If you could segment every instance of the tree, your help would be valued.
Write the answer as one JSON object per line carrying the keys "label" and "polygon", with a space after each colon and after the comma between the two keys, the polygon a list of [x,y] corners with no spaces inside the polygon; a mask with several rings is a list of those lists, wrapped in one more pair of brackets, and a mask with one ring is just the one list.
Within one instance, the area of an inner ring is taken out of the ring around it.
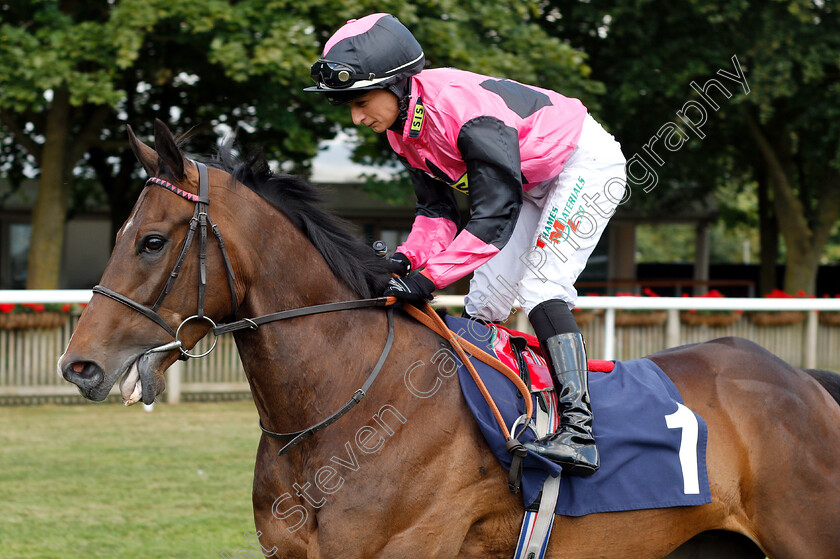
{"label": "tree", "polygon": [[303,162],[315,154],[318,138],[334,132],[325,119],[308,121],[298,118],[299,111],[311,111],[311,100],[297,93],[302,72],[315,55],[317,44],[312,28],[284,3],[182,0],[102,2],[43,1],[3,3],[0,48],[0,137],[13,137],[17,145],[27,151],[39,172],[38,198],[34,207],[27,288],[57,288],[70,185],[93,173],[107,192],[114,223],[121,223],[136,197],[138,169],[126,147],[124,127],[130,121],[141,135],[151,136],[150,125],[156,115],[174,123],[177,130],[193,132],[193,145],[208,153],[216,139],[213,125],[246,126],[278,157]]}
{"label": "tree", "polygon": [[[660,186],[678,184],[681,193],[692,195],[691,184],[705,190],[726,180],[755,181],[758,185],[761,211],[763,264],[769,269],[774,266],[775,220],[786,246],[785,290],[813,292],[820,256],[840,215],[840,124],[836,118],[840,107],[840,59],[836,58],[840,41],[838,14],[832,2],[797,0],[766,2],[759,0],[683,0],[672,2],[637,0],[575,2],[568,0],[551,0],[546,10],[545,29],[579,43],[590,56],[594,77],[605,83],[608,92],[601,105],[628,154],[644,153],[644,146],[665,122],[676,121],[675,114],[689,102],[708,103],[705,94],[720,108],[710,111],[703,129],[705,140],[687,129],[688,144],[659,170]],[[749,92],[722,78],[718,70],[736,73],[735,59],[747,77]],[[655,204],[664,193],[658,185],[653,196],[641,196],[637,183],[634,196]],[[701,93],[713,78],[726,85],[730,98],[714,85]]]}
{"label": "tree", "polygon": [[106,191],[115,226],[123,222],[141,186],[139,169],[126,147],[124,126],[130,122],[140,138],[149,140],[154,117],[168,121],[173,130],[190,133],[190,148],[200,153],[210,152],[222,125],[241,130],[240,142],[261,145],[271,159],[282,162],[286,170],[305,173],[321,139],[332,137],[340,126],[350,126],[345,109],[332,107],[319,96],[304,93],[310,64],[320,55],[320,46],[345,20],[376,11],[391,11],[418,33],[430,60],[446,63],[473,61],[472,69],[508,75],[538,83],[562,80],[578,93],[598,88],[588,80],[584,56],[538,28],[538,1],[487,3],[473,0],[464,4],[434,3],[414,5],[397,2],[331,2],[276,0],[135,0],[107,1],[40,0],[31,2],[7,1],[0,5],[0,146],[0,157],[6,158],[0,173],[21,174],[20,149],[25,150],[39,171],[39,191],[34,213],[27,287],[56,288],[70,186],[94,176]]}

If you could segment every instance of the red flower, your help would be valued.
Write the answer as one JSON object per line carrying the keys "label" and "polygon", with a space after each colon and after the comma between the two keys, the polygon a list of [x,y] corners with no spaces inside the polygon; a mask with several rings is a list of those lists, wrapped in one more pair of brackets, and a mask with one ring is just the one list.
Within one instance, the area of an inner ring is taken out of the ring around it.
{"label": "red flower", "polygon": [[649,288],[644,288],[643,290],[643,294],[650,297],[659,297],[659,295]]}
{"label": "red flower", "polygon": [[61,312],[64,313],[69,313],[72,307],[71,304],[65,303],[61,308]]}
{"label": "red flower", "polygon": [[4,303],[0,304],[0,313],[7,314],[12,312],[15,306],[15,304],[7,303]]}
{"label": "red flower", "polygon": [[705,294],[700,296],[703,297],[721,298],[725,296],[718,291],[719,290],[713,289],[712,289]]}
{"label": "red flower", "polygon": [[789,294],[784,291],[777,288],[766,294],[764,298],[793,298],[793,296]]}
{"label": "red flower", "polygon": [[774,289],[769,293],[764,296],[767,298],[814,298],[814,296],[806,294],[804,290],[800,290],[794,295],[789,294],[782,290],[778,289]]}

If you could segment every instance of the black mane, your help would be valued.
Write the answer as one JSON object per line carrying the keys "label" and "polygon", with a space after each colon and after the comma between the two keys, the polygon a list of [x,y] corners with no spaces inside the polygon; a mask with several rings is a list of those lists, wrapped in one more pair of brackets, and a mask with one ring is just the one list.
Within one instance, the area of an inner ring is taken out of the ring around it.
{"label": "black mane", "polygon": [[255,192],[285,214],[308,238],[325,259],[332,271],[362,298],[380,296],[396,267],[390,261],[376,256],[372,248],[350,234],[347,222],[321,209],[317,204],[322,201],[322,192],[299,177],[285,174],[274,173],[261,152],[240,158],[234,154],[229,145],[223,145],[215,158],[206,163],[227,172],[235,179]]}

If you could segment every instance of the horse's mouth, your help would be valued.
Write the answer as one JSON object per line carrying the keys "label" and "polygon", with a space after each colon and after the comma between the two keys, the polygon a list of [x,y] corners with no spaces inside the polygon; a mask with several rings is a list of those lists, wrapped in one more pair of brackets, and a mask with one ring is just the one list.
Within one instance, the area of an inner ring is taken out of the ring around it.
{"label": "horse's mouth", "polygon": [[142,382],[140,378],[138,364],[140,359],[138,357],[132,364],[120,382],[120,391],[124,405],[129,406],[139,401],[142,396]]}
{"label": "horse's mouth", "polygon": [[148,405],[153,403],[157,395],[165,389],[164,374],[157,375],[157,371],[164,356],[163,354],[157,354],[143,353],[128,368],[120,382],[120,392],[125,406],[129,406],[141,400]]}

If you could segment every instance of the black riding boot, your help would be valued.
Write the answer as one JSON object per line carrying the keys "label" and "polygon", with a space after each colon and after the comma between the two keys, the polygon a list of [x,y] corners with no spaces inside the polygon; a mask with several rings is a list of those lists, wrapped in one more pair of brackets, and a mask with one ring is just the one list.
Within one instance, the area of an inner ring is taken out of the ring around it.
{"label": "black riding boot", "polygon": [[561,417],[557,431],[531,443],[524,443],[525,447],[561,465],[565,474],[587,476],[596,472],[599,466],[599,456],[592,430],[593,419],[588,390],[588,369],[583,340],[579,332],[558,334],[540,341],[541,346],[550,366],[552,376],[558,396],[558,406]]}

